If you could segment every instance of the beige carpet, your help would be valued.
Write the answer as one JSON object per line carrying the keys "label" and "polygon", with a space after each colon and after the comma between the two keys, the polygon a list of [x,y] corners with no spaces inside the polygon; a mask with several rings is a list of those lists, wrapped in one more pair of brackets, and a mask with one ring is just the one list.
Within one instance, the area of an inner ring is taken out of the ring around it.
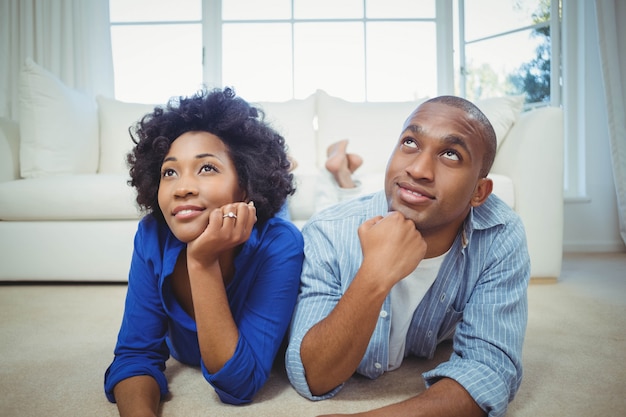
{"label": "beige carpet", "polygon": [[[530,316],[524,352],[525,374],[522,386],[507,415],[515,417],[566,416],[624,416],[626,410],[626,254],[566,255],[561,280],[556,284],[532,284],[529,290]],[[117,416],[116,407],[106,401],[102,389],[103,372],[110,361],[121,316],[125,289],[124,285],[0,285],[0,416]],[[198,370],[170,361],[167,370],[172,396],[162,405],[161,415],[186,417],[203,416],[292,416],[305,417],[334,412],[357,412],[401,400],[425,389],[420,374],[449,356],[450,345],[440,347],[436,360],[430,362],[411,358],[398,370],[373,381],[354,377],[336,398],[315,403],[299,397],[289,385],[280,365],[251,405],[231,406],[221,404]]]}

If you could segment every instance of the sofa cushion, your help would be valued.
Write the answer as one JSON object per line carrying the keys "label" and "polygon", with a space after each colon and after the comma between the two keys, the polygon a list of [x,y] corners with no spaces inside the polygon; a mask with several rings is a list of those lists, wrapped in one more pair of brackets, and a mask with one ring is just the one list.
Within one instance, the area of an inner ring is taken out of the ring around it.
{"label": "sofa cushion", "polygon": [[492,193],[499,197],[502,200],[510,207],[515,210],[515,193],[514,184],[512,178],[505,175],[491,173],[487,176],[493,181],[493,188]]}
{"label": "sofa cushion", "polygon": [[34,178],[52,175],[81,174],[95,173],[98,165],[98,118],[96,102],[93,98],[68,87],[57,77],[37,64],[31,59],[27,59],[20,74],[19,87],[20,100],[19,104],[20,112],[19,122],[20,128],[20,170],[22,178]]}
{"label": "sofa cushion", "polygon": [[310,214],[314,206],[315,184],[315,179],[317,175],[316,146],[316,136],[314,126],[316,96],[312,95],[305,99],[295,99],[284,102],[262,102],[252,103],[263,110],[268,123],[285,138],[288,154],[296,160],[297,166],[294,171],[296,190],[295,194],[289,197],[289,210],[291,215],[299,218]]}
{"label": "sofa cushion", "polygon": [[363,157],[364,163],[358,172],[365,174],[385,171],[388,158],[401,132],[402,125],[411,112],[424,100],[419,100],[407,102],[351,102],[331,96],[322,90],[318,90],[317,112],[318,116],[318,144],[317,155],[319,168],[323,170],[327,147],[338,140],[349,139],[348,152],[357,153]]}
{"label": "sofa cushion", "polygon": [[523,109],[525,98],[522,94],[515,96],[507,96],[484,99],[475,101],[476,106],[484,113],[491,123],[496,134],[497,144],[497,149],[499,149],[502,143]]}
{"label": "sofa cushion", "polygon": [[127,176],[121,175],[87,174],[79,175],[46,177],[31,179],[23,179],[0,183],[0,220],[20,220],[24,221],[39,220],[51,221],[56,220],[93,220],[136,219],[140,217],[135,201],[135,190],[126,184]]}
{"label": "sofa cushion", "polygon": [[252,103],[260,108],[264,111],[267,122],[285,138],[288,148],[288,152],[297,162],[297,171],[310,173],[315,171],[317,166],[317,162],[315,158],[316,152],[316,140],[314,126],[313,126],[315,115],[315,105],[316,99],[315,95],[312,95],[303,100],[295,99],[284,102],[262,102]]}
{"label": "sofa cushion", "polygon": [[128,173],[128,168],[126,164],[126,156],[132,149],[134,145],[129,133],[129,128],[142,118],[145,115],[152,112],[156,106],[152,104],[132,103],[124,102],[102,96],[97,96],[96,100],[98,104],[98,111],[100,123],[100,156],[98,172],[106,174],[124,174]]}

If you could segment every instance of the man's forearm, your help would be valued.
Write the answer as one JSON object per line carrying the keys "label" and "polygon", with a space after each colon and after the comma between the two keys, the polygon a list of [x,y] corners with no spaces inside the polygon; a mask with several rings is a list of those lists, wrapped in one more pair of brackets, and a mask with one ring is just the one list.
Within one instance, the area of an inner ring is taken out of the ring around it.
{"label": "man's forearm", "polygon": [[356,278],[334,309],[327,317],[311,328],[304,338],[300,350],[301,356],[309,388],[314,395],[323,395],[347,380],[355,371],[362,359],[377,322],[380,309],[387,294],[386,290],[372,290],[361,284]]}
{"label": "man's forearm", "polygon": [[[454,417],[458,416],[469,417],[483,417],[487,415],[478,405],[464,388],[460,384],[453,380],[448,378],[443,378],[429,388],[425,392],[401,402],[365,412],[353,414],[350,416],[369,417],[386,417],[390,416],[399,417]],[[327,415],[321,417],[342,416],[340,415]]]}

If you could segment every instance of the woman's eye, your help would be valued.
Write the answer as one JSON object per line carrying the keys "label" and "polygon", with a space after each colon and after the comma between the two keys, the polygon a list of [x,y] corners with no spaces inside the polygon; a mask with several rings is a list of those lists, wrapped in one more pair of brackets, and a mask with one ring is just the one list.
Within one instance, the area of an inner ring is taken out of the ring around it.
{"label": "woman's eye", "polygon": [[164,169],[162,172],[162,177],[170,177],[174,175],[175,175],[175,171],[172,169]]}
{"label": "woman's eye", "polygon": [[457,161],[461,159],[460,158],[457,152],[450,150],[443,152],[443,155],[445,158]]}
{"label": "woman's eye", "polygon": [[206,164],[201,167],[201,172],[208,172],[217,171],[216,167],[214,165],[210,164]]}

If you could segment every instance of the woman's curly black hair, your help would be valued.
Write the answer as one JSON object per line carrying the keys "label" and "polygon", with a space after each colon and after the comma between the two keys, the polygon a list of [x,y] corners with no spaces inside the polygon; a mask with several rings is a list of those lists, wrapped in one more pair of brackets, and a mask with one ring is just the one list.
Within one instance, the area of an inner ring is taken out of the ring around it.
{"label": "woman's curly black hair", "polygon": [[263,111],[252,106],[237,95],[232,88],[208,90],[204,88],[192,96],[173,98],[163,107],[159,106],[136,123],[130,130],[131,137],[135,145],[132,151],[127,155],[130,177],[128,184],[136,188],[138,205],[144,211],[153,214],[158,221],[165,221],[158,203],[158,194],[162,163],[173,141],[181,135],[190,131],[205,131],[219,137],[227,147],[237,172],[240,187],[246,194],[248,201],[254,201],[259,222],[264,222],[279,211],[289,195],[293,194],[295,190],[284,138],[266,123]]}

